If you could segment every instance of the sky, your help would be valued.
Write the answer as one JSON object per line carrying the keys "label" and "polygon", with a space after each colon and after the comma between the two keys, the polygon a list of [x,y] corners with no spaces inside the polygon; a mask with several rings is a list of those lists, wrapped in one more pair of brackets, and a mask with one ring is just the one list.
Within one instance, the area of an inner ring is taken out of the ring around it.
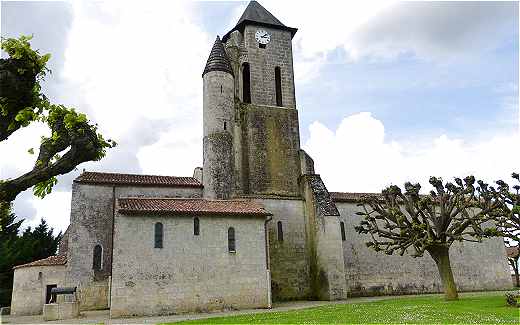
{"label": "sky", "polygon": [[[439,176],[446,180],[471,174],[488,182],[508,178],[512,171],[520,171],[519,52],[519,2],[280,1],[262,0],[261,4],[286,25],[298,28],[293,43],[296,94],[302,148],[314,158],[316,170],[322,177],[329,191],[360,192],[378,192],[390,184],[402,185],[406,181],[420,182],[427,191],[429,176]],[[44,217],[57,232],[65,230],[69,222],[72,181],[82,170],[184,176],[191,176],[194,168],[202,165],[202,72],[215,36],[224,34],[234,26],[247,5],[245,1],[46,1],[0,1],[0,33],[4,38],[33,34],[32,47],[53,55],[48,65],[52,71],[43,84],[45,92],[52,101],[76,108],[98,124],[103,135],[119,142],[102,161],[81,164],[76,171],[59,177],[54,191],[44,199],[34,198],[30,189],[18,196],[14,204],[17,216],[25,219],[25,226],[34,226]],[[30,125],[0,144],[0,179],[16,177],[31,169],[35,158],[26,151],[38,145],[40,137],[49,131],[41,125]]]}

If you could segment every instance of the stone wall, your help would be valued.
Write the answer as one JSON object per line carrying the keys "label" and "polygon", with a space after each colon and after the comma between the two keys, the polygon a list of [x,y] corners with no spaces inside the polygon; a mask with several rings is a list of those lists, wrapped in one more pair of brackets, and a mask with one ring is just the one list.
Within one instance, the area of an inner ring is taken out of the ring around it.
{"label": "stone wall", "polygon": [[[366,247],[367,235],[358,234],[353,227],[359,224],[361,217],[354,214],[358,209],[355,203],[336,203],[341,215],[341,220],[345,223],[346,241],[343,241],[343,246],[346,280],[350,296],[363,296],[439,292],[443,291],[436,265],[429,255],[425,254],[422,258],[413,258],[408,255],[401,256],[397,255],[391,256],[376,252]],[[511,287],[509,271],[505,255],[505,250],[502,238],[485,239],[482,243],[454,243],[450,250],[450,258],[456,283],[460,291],[489,290],[507,289]]]}
{"label": "stone wall", "polygon": [[320,300],[338,300],[346,298],[347,294],[347,289],[345,281],[345,276],[343,252],[339,222],[339,213],[319,174],[308,174],[302,176],[301,180],[302,190],[305,200],[305,213],[306,219],[307,239],[309,250],[311,277],[311,285],[314,297]]}
{"label": "stone wall", "polygon": [[[275,77],[275,67],[280,67],[281,71],[282,103],[283,107],[296,108],[294,82],[293,63],[291,33],[286,31],[264,27],[259,27],[248,25],[244,30],[242,48],[244,52],[240,58],[240,64],[247,61],[250,65],[251,91],[251,103],[261,105],[276,106]],[[255,38],[255,34],[258,29],[262,29],[266,31],[271,35],[271,39],[265,48],[260,48]]]}
{"label": "stone wall", "polygon": [[19,316],[24,315],[37,315],[41,314],[43,310],[43,306],[45,302],[47,285],[51,285],[64,286],[66,267],[65,265],[57,265],[53,266],[42,266],[24,267],[15,269],[14,273],[13,290],[11,306],[11,315]]}
{"label": "stone wall", "polygon": [[[197,188],[152,187],[146,186],[138,187],[124,186],[116,187],[104,185],[97,185],[74,183],[72,192],[71,215],[71,223],[68,234],[68,257],[66,283],[70,286],[77,286],[81,310],[104,309],[109,307],[108,292],[108,278],[111,274],[112,268],[112,225],[114,206],[114,198],[123,197],[138,197],[142,196],[155,197],[201,197],[203,189]],[[102,269],[98,271],[93,271],[93,248],[98,244],[102,246]]]}
{"label": "stone wall", "polygon": [[242,190],[244,194],[272,194],[285,196],[289,195],[294,196],[299,196],[298,178],[300,174],[299,155],[298,151],[300,146],[299,137],[298,114],[297,110],[278,107],[240,104],[241,136],[242,141],[241,146],[242,157],[241,168]]}
{"label": "stone wall", "polygon": [[[285,300],[307,299],[311,297],[309,260],[307,249],[305,224],[304,215],[304,203],[302,199],[293,199],[257,198],[256,200],[262,203],[265,209],[273,214],[272,219],[268,224],[269,242],[269,249],[271,276],[271,286],[274,301]],[[282,224],[283,234],[283,241],[280,241],[277,235],[277,224],[280,220]]]}
{"label": "stone wall", "polygon": [[[207,216],[200,216],[200,236],[193,236],[193,216],[129,216],[117,215],[115,227],[114,267],[112,279],[111,316],[116,317],[128,315],[150,315],[169,314],[192,311],[204,311],[241,308],[260,308],[269,306],[269,297],[268,272],[266,266],[265,234],[264,227],[265,218],[231,216],[227,217]],[[162,222],[164,231],[163,248],[154,248],[154,226],[156,222]],[[236,253],[228,253],[228,239],[227,235],[229,227],[235,227],[236,243]]]}
{"label": "stone wall", "polygon": [[233,139],[235,118],[234,95],[234,81],[233,77],[230,73],[221,71],[210,71],[203,76],[203,124],[204,128],[203,139],[203,167],[204,175],[203,179],[204,189],[204,197],[208,198],[227,199],[231,196],[234,183],[233,178],[234,170]]}

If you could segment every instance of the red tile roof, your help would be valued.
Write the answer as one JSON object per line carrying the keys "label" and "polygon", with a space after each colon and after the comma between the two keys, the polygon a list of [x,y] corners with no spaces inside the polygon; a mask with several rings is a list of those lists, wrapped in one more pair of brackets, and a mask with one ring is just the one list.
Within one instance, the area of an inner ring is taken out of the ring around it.
{"label": "red tile roof", "polygon": [[359,193],[339,192],[330,192],[331,198],[332,198],[334,202],[361,202],[362,198],[365,197],[371,197],[375,196],[377,197],[381,197],[381,194],[375,193]]}
{"label": "red tile roof", "polygon": [[520,253],[519,246],[514,246],[512,247],[506,247],[506,249],[507,257],[512,258],[513,258],[517,257]]}
{"label": "red tile roof", "polygon": [[65,255],[60,255],[56,256],[51,256],[47,258],[31,262],[26,264],[15,266],[12,268],[14,269],[26,267],[41,266],[65,265],[67,262],[67,256]]}
{"label": "red tile roof", "polygon": [[84,172],[73,181],[77,183],[92,184],[125,185],[148,186],[170,187],[168,186],[177,187],[202,187],[202,184],[196,179],[192,177],[180,177],[170,176],[148,175],[127,174],[115,173],[86,172]]}
{"label": "red tile roof", "polygon": [[247,200],[216,200],[194,199],[160,198],[118,198],[119,212],[123,214],[192,214],[235,215],[266,216],[271,214],[264,209],[259,203]]}

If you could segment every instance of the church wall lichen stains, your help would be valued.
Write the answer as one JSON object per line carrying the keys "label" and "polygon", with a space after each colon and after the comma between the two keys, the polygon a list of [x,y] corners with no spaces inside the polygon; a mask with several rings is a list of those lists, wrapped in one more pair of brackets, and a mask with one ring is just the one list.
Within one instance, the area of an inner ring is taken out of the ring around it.
{"label": "church wall lichen stains", "polygon": [[296,110],[276,107],[255,105],[246,105],[242,122],[246,125],[245,129],[247,133],[242,135],[247,142],[248,180],[248,194],[266,194],[299,196],[298,179],[300,173],[298,153],[299,148],[298,115]]}

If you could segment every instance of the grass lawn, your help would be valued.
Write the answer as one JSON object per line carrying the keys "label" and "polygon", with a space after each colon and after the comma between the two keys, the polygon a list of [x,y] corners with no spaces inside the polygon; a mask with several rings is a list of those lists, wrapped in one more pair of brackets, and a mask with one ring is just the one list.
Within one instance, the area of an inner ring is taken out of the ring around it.
{"label": "grass lawn", "polygon": [[271,312],[225,317],[212,318],[183,322],[189,324],[230,324],[273,323],[293,324],[344,323],[376,323],[380,324],[397,323],[414,323],[425,324],[440,323],[445,324],[449,323],[508,324],[520,324],[520,309],[506,306],[504,294],[495,293],[491,295],[487,294],[462,296],[458,301],[444,301],[441,296],[422,296],[407,298],[398,298],[360,303],[333,304],[319,307],[281,312]]}

